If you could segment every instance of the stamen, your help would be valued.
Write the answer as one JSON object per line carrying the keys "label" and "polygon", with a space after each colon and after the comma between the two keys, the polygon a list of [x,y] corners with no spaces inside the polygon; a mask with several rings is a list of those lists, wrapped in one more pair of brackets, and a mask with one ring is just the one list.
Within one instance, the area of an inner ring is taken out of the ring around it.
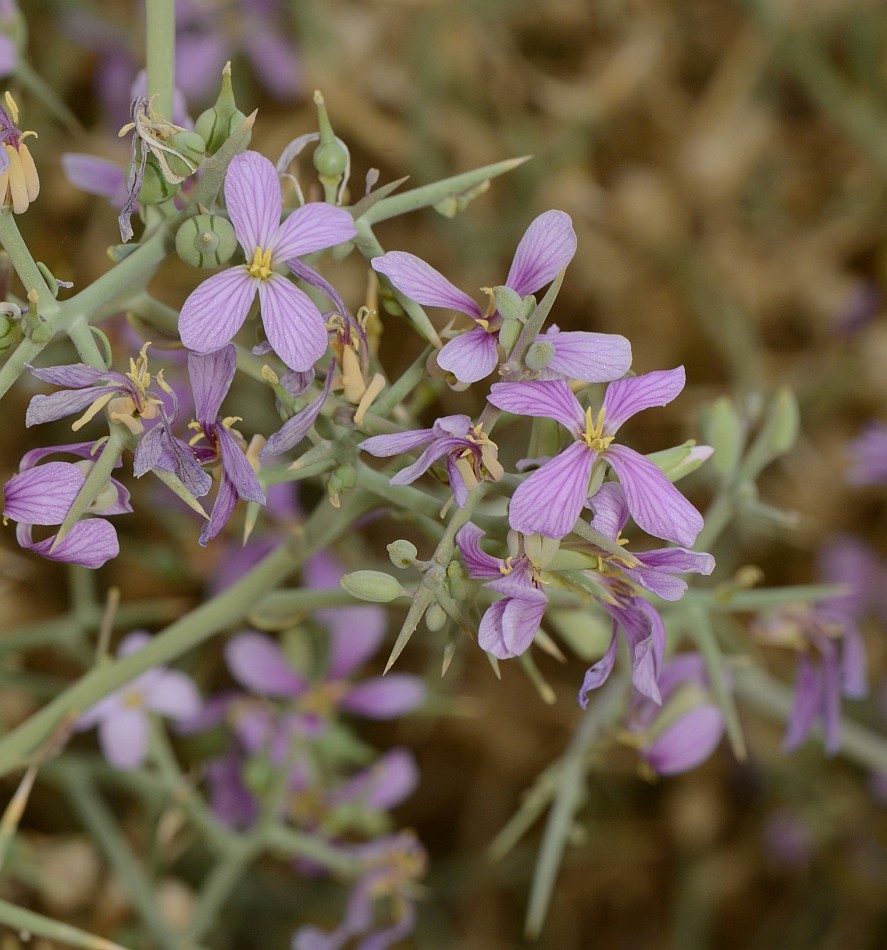
{"label": "stamen", "polygon": [[248,266],[248,272],[252,277],[262,280],[267,280],[272,276],[273,272],[271,265],[271,259],[272,253],[271,249],[264,250],[260,247],[256,248],[252,262]]}

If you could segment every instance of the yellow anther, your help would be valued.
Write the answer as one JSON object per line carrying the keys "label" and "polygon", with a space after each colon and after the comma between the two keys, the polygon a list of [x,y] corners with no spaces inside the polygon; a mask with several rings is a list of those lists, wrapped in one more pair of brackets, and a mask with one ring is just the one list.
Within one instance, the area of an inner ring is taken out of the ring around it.
{"label": "yellow anther", "polygon": [[509,555],[499,567],[500,573],[506,576],[513,572],[513,558]]}
{"label": "yellow anther", "polygon": [[582,439],[588,447],[596,451],[601,452],[605,451],[614,438],[614,436],[603,436],[604,418],[604,412],[603,407],[599,412],[595,420],[591,408],[587,408],[585,415],[585,430],[582,436]]}
{"label": "yellow anther", "polygon": [[494,292],[492,287],[480,287],[481,292],[489,297],[486,310],[483,316],[483,321],[477,321],[483,324],[486,328],[488,325],[487,321],[491,318],[496,311]]}
{"label": "yellow anther", "polygon": [[264,250],[260,247],[256,248],[252,262],[247,267],[249,275],[257,279],[264,280],[268,279],[273,275],[273,270],[271,266],[271,259],[272,253],[271,249]]}
{"label": "yellow anther", "polygon": [[230,429],[233,425],[239,422],[243,421],[242,417],[236,416],[230,416],[222,419],[222,424],[226,429]]}
{"label": "yellow anther", "polygon": [[14,124],[18,126],[19,112],[17,104],[9,91],[5,92],[5,101],[7,105],[10,116]]}
{"label": "yellow anther", "polygon": [[73,431],[77,431],[81,428],[93,418],[113,399],[117,396],[117,389],[111,389],[108,393],[99,397],[91,404],[83,415],[73,423],[71,427]]}

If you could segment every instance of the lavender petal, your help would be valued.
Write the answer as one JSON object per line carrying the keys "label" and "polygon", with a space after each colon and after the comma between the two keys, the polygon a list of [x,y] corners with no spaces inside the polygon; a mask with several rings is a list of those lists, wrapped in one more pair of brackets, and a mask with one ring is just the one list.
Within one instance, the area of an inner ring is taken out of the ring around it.
{"label": "lavender petal", "polygon": [[576,436],[585,430],[585,413],[566,382],[562,380],[539,381],[510,383],[494,383],[487,401],[499,408],[516,415],[550,418],[556,420]]}
{"label": "lavender petal", "polygon": [[632,358],[631,345],[625,337],[615,334],[584,332],[585,331],[549,332],[537,339],[554,343],[555,353],[544,373],[557,373],[569,379],[579,379],[590,382],[608,382],[617,380],[630,370]]}
{"label": "lavender petal", "polygon": [[474,300],[456,287],[437,270],[416,256],[405,252],[393,251],[373,259],[370,263],[374,270],[388,278],[394,287],[407,297],[423,305],[451,309],[468,315],[479,320],[482,315],[480,308]]}
{"label": "lavender petal", "polygon": [[357,233],[352,216],[345,210],[323,202],[312,202],[293,211],[279,227],[272,242],[273,259],[284,261],[329,248],[348,241],[355,237]]}
{"label": "lavender petal", "polygon": [[257,281],[251,277],[245,265],[239,265],[214,275],[201,283],[186,299],[181,309],[179,323],[179,331],[182,342],[188,349],[201,353],[208,353],[223,347],[232,340],[244,322],[255,297]]}
{"label": "lavender petal", "polygon": [[280,274],[273,274],[269,279],[260,283],[259,290],[262,319],[266,334],[273,349],[289,368],[298,371],[308,371],[327,349],[327,333],[324,319],[314,303],[306,294]]}
{"label": "lavender petal", "polygon": [[473,329],[454,338],[445,344],[437,355],[437,364],[446,371],[453,373],[460,382],[473,383],[485,378],[493,372],[498,362],[496,338],[481,326]]}
{"label": "lavender petal", "polygon": [[194,397],[195,413],[197,420],[204,423],[215,422],[220,413],[221,404],[228,392],[233,381],[236,369],[236,350],[232,344],[208,354],[189,352],[188,357],[188,372]]}
{"label": "lavender petal", "polygon": [[238,240],[245,251],[248,264],[257,248],[265,251],[272,248],[280,223],[282,208],[282,199],[280,185],[274,165],[267,158],[254,151],[246,151],[234,157],[229,166],[225,181],[225,194],[226,204]]}
{"label": "lavender petal", "polygon": [[667,405],[675,399],[683,389],[686,379],[684,367],[680,366],[672,370],[656,371],[639,376],[615,381],[608,386],[603,402],[605,434],[612,435],[630,418],[645,409]]}
{"label": "lavender petal", "polygon": [[570,217],[564,212],[552,210],[540,215],[529,225],[517,248],[505,284],[522,297],[534,293],[553,280],[561,270],[567,266],[575,254],[577,242]]}
{"label": "lavender petal", "polygon": [[229,641],[224,650],[226,663],[233,677],[245,688],[259,695],[282,698],[299,696],[305,692],[307,685],[303,678],[296,673],[277,644],[269,637],[255,632],[245,632],[239,634]]}
{"label": "lavender petal", "polygon": [[425,689],[423,681],[418,677],[405,674],[388,674],[385,678],[379,677],[364,681],[354,686],[341,702],[341,708],[346,711],[357,713],[366,717],[379,720],[395,718],[417,707],[425,699]]}

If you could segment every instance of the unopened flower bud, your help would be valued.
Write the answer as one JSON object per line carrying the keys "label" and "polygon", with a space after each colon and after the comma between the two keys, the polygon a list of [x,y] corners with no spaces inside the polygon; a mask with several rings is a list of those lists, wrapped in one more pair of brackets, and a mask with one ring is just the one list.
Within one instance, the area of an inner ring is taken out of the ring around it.
{"label": "unopened flower bud", "polygon": [[196,267],[206,268],[218,266],[228,261],[236,251],[238,244],[233,225],[225,218],[219,215],[200,214],[185,221],[179,228],[176,234],[176,250],[178,255],[184,262]]}
{"label": "unopened flower bud", "polygon": [[555,355],[555,345],[549,340],[542,339],[534,342],[529,348],[524,359],[525,365],[530,369],[534,371],[540,371],[546,368],[551,362]]}
{"label": "unopened flower bud", "polygon": [[516,342],[523,328],[523,324],[519,320],[513,319],[504,320],[499,332],[499,342],[504,348],[506,352],[510,351]]}
{"label": "unopened flower bud", "polygon": [[206,152],[211,155],[215,154],[238,126],[245,120],[245,115],[236,107],[231,80],[231,67],[229,61],[223,70],[221,90],[215,104],[200,115],[195,124],[195,131],[201,135],[206,144]]}
{"label": "unopened flower bud", "polygon": [[313,164],[321,178],[327,178],[336,181],[341,178],[347,168],[348,157],[345,151],[336,141],[319,144],[313,154]]}
{"label": "unopened flower bud", "polygon": [[524,549],[532,564],[539,570],[545,569],[552,561],[559,550],[560,540],[549,538],[539,534],[524,535]]}
{"label": "unopened flower bud", "polygon": [[448,620],[446,612],[439,603],[434,603],[429,606],[424,616],[425,625],[429,631],[436,632],[442,629]]}
{"label": "unopened flower bud", "polygon": [[173,149],[175,154],[167,154],[167,162],[170,170],[175,177],[183,179],[193,174],[202,163],[206,149],[206,145],[202,136],[198,132],[187,130],[182,130],[175,133],[169,141],[169,146]]}
{"label": "unopened flower bud", "polygon": [[492,289],[492,293],[493,299],[496,309],[504,320],[508,321],[510,320],[521,321],[523,317],[522,301],[520,296],[512,289],[506,286],[497,286]]}
{"label": "unopened flower bud", "polygon": [[165,177],[154,155],[149,155],[145,167],[142,185],[138,195],[138,200],[142,205],[159,204],[174,196],[181,189],[181,184],[169,182]]}
{"label": "unopened flower bud", "polygon": [[410,542],[404,539],[399,539],[387,545],[390,559],[393,565],[400,569],[405,569],[413,564],[418,556],[418,552],[416,546]]}
{"label": "unopened flower bud", "polygon": [[458,560],[452,560],[447,568],[447,585],[451,596],[456,600],[462,601],[467,599],[470,591],[467,576],[463,565]]}
{"label": "unopened flower bud", "polygon": [[438,564],[433,564],[424,572],[422,582],[424,586],[430,589],[436,589],[442,587],[446,579],[446,573],[443,567]]}
{"label": "unopened flower bud", "polygon": [[339,465],[331,474],[328,483],[328,491],[330,495],[338,495],[355,487],[357,481],[357,477],[355,469],[349,465]]}
{"label": "unopened flower bud", "polygon": [[718,473],[724,475],[733,472],[739,463],[745,439],[745,425],[729,397],[721,396],[703,409],[700,420],[702,433],[705,439],[715,449],[712,464]]}
{"label": "unopened flower bud", "polygon": [[340,586],[357,599],[377,603],[387,603],[401,596],[406,596],[407,593],[396,579],[382,572],[367,570],[361,570],[343,576],[340,581]]}

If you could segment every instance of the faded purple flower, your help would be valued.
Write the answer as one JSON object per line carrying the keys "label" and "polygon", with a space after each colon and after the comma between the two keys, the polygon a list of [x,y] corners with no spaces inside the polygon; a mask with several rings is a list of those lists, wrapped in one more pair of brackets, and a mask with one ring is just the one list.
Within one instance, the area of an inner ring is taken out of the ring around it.
{"label": "faded purple flower", "polygon": [[635,694],[627,714],[627,727],[642,758],[653,771],[660,775],[672,775],[691,770],[706,760],[719,744],[724,732],[724,718],[720,707],[711,700],[709,682],[703,658],[694,652],[676,656],[663,665],[658,681],[661,694],[661,706],[647,697]]}
{"label": "faded purple flower", "polygon": [[106,198],[113,207],[122,208],[127,201],[128,191],[126,181],[126,169],[110,160],[84,153],[63,153],[61,157],[62,170],[70,183],[84,192]]}
{"label": "faded purple flower", "polygon": [[248,263],[224,270],[205,281],[184,301],[178,326],[183,344],[198,353],[208,353],[226,345],[240,329],[258,291],[264,328],[272,349],[293,371],[309,370],[328,348],[324,318],[309,297],[275,268],[291,259],[327,248],[355,237],[356,231],[348,211],[321,203],[306,204],[292,212],[281,224],[282,198],[278,177],[272,163],[257,152],[247,151],[235,157],[229,167],[225,183],[226,206]]}
{"label": "faded purple flower", "polygon": [[500,480],[504,472],[498,461],[498,448],[485,434],[481,425],[473,425],[470,417],[461,414],[439,418],[431,428],[370,437],[359,444],[359,448],[377,457],[389,457],[427,446],[418,459],[391,478],[391,485],[409,485],[423,474],[438,460],[445,456],[449,482],[457,504],[462,508],[466,504],[469,491],[474,488],[484,479]]}
{"label": "faded purple flower", "polygon": [[[262,463],[295,447],[308,433],[319,416],[330,390],[333,379],[334,362],[332,362],[327,371],[325,382],[320,394],[307,405],[285,422],[281,429],[269,437],[259,456]],[[296,376],[302,374],[290,374]],[[286,385],[282,379],[282,384]]]}
{"label": "faded purple flower", "polygon": [[[159,667],[147,671],[119,690],[105,697],[79,717],[75,726],[80,732],[98,726],[101,748],[109,764],[123,770],[133,770],[142,764],[148,752],[150,713],[156,713],[177,721],[183,721],[194,717],[200,709],[201,699],[191,678],[180,672]],[[133,631],[122,641],[117,653],[118,658],[127,656],[142,648],[152,640],[147,632]]]}
{"label": "faded purple flower", "polygon": [[481,550],[480,541],[486,534],[469,521],[456,535],[456,541],[470,577],[489,581],[483,585],[505,596],[491,605],[484,614],[478,630],[478,642],[481,648],[500,659],[518,656],[528,649],[534,638],[547,606],[547,597],[543,590],[539,572],[525,553],[503,559],[494,557]]}
{"label": "faded purple flower", "polygon": [[755,621],[752,630],[755,637],[760,643],[787,647],[797,652],[798,660],[794,702],[782,747],[786,752],[795,751],[807,738],[818,721],[822,726],[826,752],[833,756],[841,746],[841,696],[857,699],[867,696],[866,661],[864,644],[859,629],[850,615],[825,603],[786,605]]}
{"label": "faded purple flower", "polygon": [[594,468],[605,461],[613,468],[624,490],[626,503],[635,522],[651,535],[691,547],[703,525],[702,517],[653,462],[627,446],[611,444],[622,424],[641,410],[670,403],[683,389],[685,378],[683,367],[616,381],[609,384],[601,410],[595,419],[591,409],[584,410],[566,382],[559,380],[493,384],[489,400],[494,406],[514,414],[555,419],[568,429],[576,441],[527,477],[516,490],[509,506],[509,525],[523,534],[537,533],[559,539],[570,532],[588,496],[589,484]]}
{"label": "faded purple flower", "polygon": [[879,422],[870,422],[860,436],[849,444],[851,467],[846,478],[849,484],[857,486],[887,484],[887,426]]}
{"label": "faded purple flower", "polygon": [[[473,383],[488,376],[498,363],[497,343],[502,321],[491,296],[487,309],[483,312],[476,302],[431,266],[412,254],[394,251],[373,259],[370,263],[376,271],[388,278],[401,293],[423,305],[450,309],[469,315],[475,322],[475,328],[452,339],[439,352],[437,359],[440,368],[453,373],[462,383]],[[576,239],[571,220],[564,212],[552,210],[542,214],[531,223],[520,242],[504,285],[521,298],[534,293],[553,280],[575,255]],[[596,382],[614,380],[624,375],[632,362],[629,340],[617,335],[576,332],[562,333],[555,331],[538,338],[554,344],[555,354],[547,369],[568,376]]]}

